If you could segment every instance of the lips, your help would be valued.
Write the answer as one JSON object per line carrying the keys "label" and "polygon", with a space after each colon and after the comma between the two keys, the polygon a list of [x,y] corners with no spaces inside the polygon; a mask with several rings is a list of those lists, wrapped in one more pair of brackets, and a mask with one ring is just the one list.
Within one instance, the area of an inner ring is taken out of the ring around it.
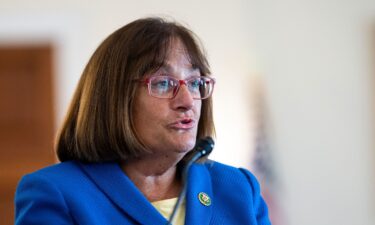
{"label": "lips", "polygon": [[192,129],[195,125],[195,120],[194,120],[190,118],[182,118],[184,119],[180,119],[168,125],[170,126],[167,126],[173,129],[180,129],[185,130]]}

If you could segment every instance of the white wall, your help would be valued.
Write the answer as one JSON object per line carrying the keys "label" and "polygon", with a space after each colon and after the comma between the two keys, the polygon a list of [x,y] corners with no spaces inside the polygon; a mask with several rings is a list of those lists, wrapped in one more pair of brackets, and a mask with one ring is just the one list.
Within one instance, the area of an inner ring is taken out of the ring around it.
{"label": "white wall", "polygon": [[135,2],[122,0],[92,1],[79,1],[67,0],[58,2],[43,0],[26,1],[12,0],[1,0],[0,5],[0,43],[41,42],[46,40],[56,45],[56,105],[57,125],[61,121],[79,76],[90,55],[101,41],[115,29],[137,18],[152,15],[168,15],[190,26],[201,38],[207,50],[213,73],[218,81],[214,94],[215,118],[217,129],[217,146],[211,158],[233,165],[248,167],[253,148],[253,138],[252,103],[249,98],[251,82],[256,75],[261,75],[266,88],[270,120],[272,146],[275,153],[275,167],[282,185],[280,189],[283,210],[286,214],[286,224],[294,225],[333,224],[351,225],[355,224],[370,225],[375,223],[374,169],[373,114],[372,110],[374,81],[370,69],[369,35],[365,29],[374,14],[375,4],[372,0],[352,0],[344,1],[326,0],[276,1],[262,0],[205,1],[195,0],[182,2],[174,1],[151,1],[139,0]]}
{"label": "white wall", "polygon": [[255,30],[257,51],[264,64],[263,74],[267,84],[271,117],[274,123],[274,140],[281,179],[284,184],[283,207],[289,216],[288,223],[293,224],[375,224],[374,195],[374,135],[373,131],[374,71],[370,71],[373,67],[375,61],[370,62],[371,44],[375,44],[375,33],[370,33],[369,26],[375,27],[374,1],[265,1],[257,3],[256,20],[257,26]]}

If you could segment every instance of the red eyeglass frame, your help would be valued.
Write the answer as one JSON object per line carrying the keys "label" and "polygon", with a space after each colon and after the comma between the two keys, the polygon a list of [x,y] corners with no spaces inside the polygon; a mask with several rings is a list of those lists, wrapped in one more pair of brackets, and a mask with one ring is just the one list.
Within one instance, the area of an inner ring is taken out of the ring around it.
{"label": "red eyeglass frame", "polygon": [[[150,96],[163,99],[173,99],[177,94],[182,84],[187,85],[187,81],[194,78],[204,78],[209,80],[205,82],[212,83],[212,88],[209,95],[203,98],[197,98],[193,97],[193,99],[197,100],[201,100],[209,98],[212,95],[216,81],[215,79],[210,77],[204,76],[196,76],[181,80],[174,78],[170,76],[163,75],[161,76],[156,76],[148,77],[145,79],[141,79],[135,80],[142,83],[143,83],[147,85],[148,92]],[[171,97],[163,97],[152,95],[151,91],[150,82],[150,80],[154,77],[166,77],[174,79],[174,80],[178,81],[178,85],[179,84],[173,92],[173,96]]]}

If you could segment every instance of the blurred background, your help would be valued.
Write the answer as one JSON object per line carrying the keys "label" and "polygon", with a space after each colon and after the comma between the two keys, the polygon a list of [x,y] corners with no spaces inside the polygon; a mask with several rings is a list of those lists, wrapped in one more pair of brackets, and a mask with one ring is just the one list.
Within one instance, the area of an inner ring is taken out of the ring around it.
{"label": "blurred background", "polygon": [[281,1],[261,0],[237,0],[225,1],[203,0],[178,1],[166,0],[152,1],[140,0],[136,1],[122,0],[92,1],[0,0],[0,224],[13,224],[13,201],[16,184],[22,175],[53,163],[57,162],[53,152],[53,138],[63,118],[82,70],[93,52],[100,42],[116,29],[138,18],[148,16],[160,16],[177,20],[192,29],[201,39],[207,51],[213,75],[217,80],[214,95],[214,113],[217,133],[216,146],[210,158],[238,167],[244,167],[253,171],[261,183],[270,211],[273,224],[280,225],[358,225],[375,225],[375,146],[374,137],[375,14],[375,0],[287,0]]}

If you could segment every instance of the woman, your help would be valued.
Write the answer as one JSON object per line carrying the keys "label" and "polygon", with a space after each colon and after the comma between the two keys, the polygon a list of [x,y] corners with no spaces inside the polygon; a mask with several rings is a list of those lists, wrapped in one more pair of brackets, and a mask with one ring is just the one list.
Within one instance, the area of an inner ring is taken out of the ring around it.
{"label": "woman", "polygon": [[[158,18],[147,18],[134,21],[111,34],[97,49],[86,66],[79,83],[64,123],[58,135],[56,149],[61,163],[25,176],[20,182],[16,194],[16,225],[33,224],[88,224],[92,225],[119,224],[167,224],[178,195],[183,189],[181,173],[186,161],[195,153],[194,147],[197,139],[213,135],[214,131],[211,96],[215,81],[211,78],[208,63],[193,33],[181,25]],[[266,206],[260,195],[258,182],[250,172],[210,161],[194,163],[188,171],[186,196],[172,224],[270,224]]]}

